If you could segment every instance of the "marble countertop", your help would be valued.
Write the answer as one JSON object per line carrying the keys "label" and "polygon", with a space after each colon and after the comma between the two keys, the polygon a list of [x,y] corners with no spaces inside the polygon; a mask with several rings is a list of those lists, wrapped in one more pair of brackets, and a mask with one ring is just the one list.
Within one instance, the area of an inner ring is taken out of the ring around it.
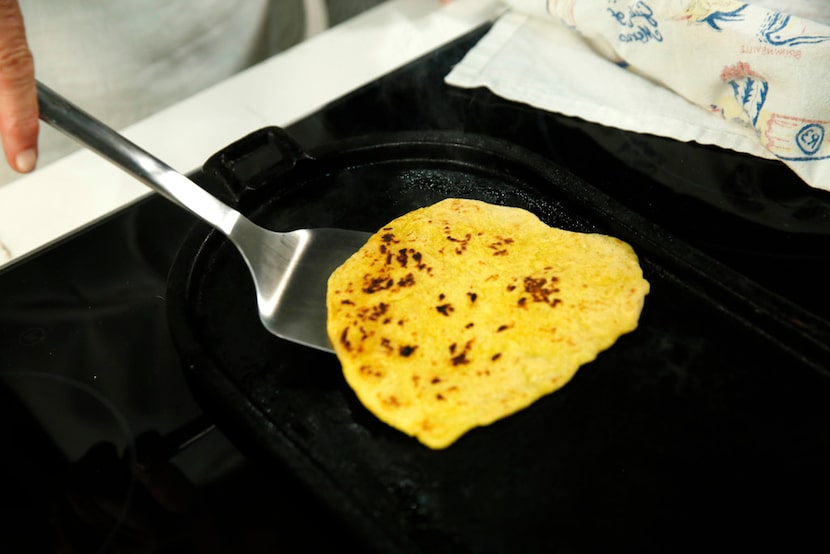
{"label": "marble countertop", "polygon": [[[438,0],[391,0],[363,13],[198,94],[122,130],[123,134],[179,171],[186,173],[199,167],[209,155],[250,132],[268,125],[287,126],[331,101],[496,17],[502,8],[500,0],[456,0],[445,5]],[[81,150],[0,187],[0,267],[16,263],[46,246],[152,193],[147,187],[91,152]]]}

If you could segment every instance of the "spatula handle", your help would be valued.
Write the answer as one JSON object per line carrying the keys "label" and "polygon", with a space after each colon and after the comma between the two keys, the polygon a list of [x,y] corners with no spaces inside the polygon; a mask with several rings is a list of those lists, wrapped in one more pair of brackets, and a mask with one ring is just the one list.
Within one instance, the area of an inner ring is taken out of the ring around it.
{"label": "spatula handle", "polygon": [[229,236],[234,227],[243,217],[240,213],[218,200],[194,182],[144,150],[117,132],[71,103],[48,87],[38,81],[37,88],[40,118],[45,122],[100,155],[170,200],[183,207]]}

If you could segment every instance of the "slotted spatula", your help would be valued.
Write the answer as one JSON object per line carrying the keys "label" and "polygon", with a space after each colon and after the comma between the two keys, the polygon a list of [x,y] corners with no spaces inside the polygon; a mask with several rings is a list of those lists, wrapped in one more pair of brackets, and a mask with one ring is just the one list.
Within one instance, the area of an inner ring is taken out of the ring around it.
{"label": "slotted spatula", "polygon": [[260,227],[237,211],[218,200],[195,183],[39,82],[37,86],[40,115],[42,120],[108,160],[168,199],[191,212],[226,235],[237,248],[250,270],[255,284],[260,319],[267,330],[281,338],[326,351],[333,352],[326,330],[326,286],[329,275],[368,240],[369,233],[349,230],[325,228],[276,232]]}

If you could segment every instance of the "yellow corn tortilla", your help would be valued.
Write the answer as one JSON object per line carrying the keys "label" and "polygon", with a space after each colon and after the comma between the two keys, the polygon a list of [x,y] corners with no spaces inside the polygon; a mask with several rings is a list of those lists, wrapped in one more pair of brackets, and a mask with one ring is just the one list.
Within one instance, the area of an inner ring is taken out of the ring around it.
{"label": "yellow corn tortilla", "polygon": [[649,286],[630,245],[607,235],[578,233],[550,227],[526,210],[464,199],[448,199],[398,217],[373,235],[364,246],[329,277],[327,297],[327,329],[346,380],[364,406],[381,420],[436,450],[447,447],[473,427],[486,425],[522,409],[566,384],[580,367],[612,345],[620,335],[635,330]]}

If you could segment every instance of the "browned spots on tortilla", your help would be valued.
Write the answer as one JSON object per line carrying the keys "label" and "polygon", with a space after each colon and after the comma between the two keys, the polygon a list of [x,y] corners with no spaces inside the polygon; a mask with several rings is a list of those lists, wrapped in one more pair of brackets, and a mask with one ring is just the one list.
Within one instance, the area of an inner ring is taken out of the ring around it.
{"label": "browned spots on tortilla", "polygon": [[487,248],[493,250],[493,256],[506,256],[509,252],[507,247],[514,243],[514,239],[497,236],[496,238],[497,240],[489,244]]}
{"label": "browned spots on tortilla", "polygon": [[[451,357],[450,361],[453,366],[465,365],[470,363],[470,359],[467,358],[467,355],[470,351],[472,347],[472,339],[465,344],[463,351],[456,355]],[[451,354],[455,352],[455,344],[452,349]]]}
{"label": "browned spots on tortilla", "polygon": [[374,335],[374,331],[368,331],[361,325],[357,325],[359,331],[361,336],[360,337],[360,342],[365,342],[369,337]]}
{"label": "browned spots on tortilla", "polygon": [[389,309],[389,304],[382,302],[369,308],[363,308],[358,310],[357,317],[363,321],[369,320],[372,321],[376,321],[386,314]]}
{"label": "browned spots on tortilla", "polygon": [[[385,263],[387,266],[393,264],[393,261],[402,268],[413,267],[420,271],[431,271],[423,261],[423,254],[413,248],[404,248],[397,250],[397,254],[386,250],[385,245],[381,245],[381,252],[386,254]],[[409,264],[411,260],[413,263]]]}
{"label": "browned spots on tortilla", "polygon": [[372,277],[369,275],[364,276],[364,285],[362,288],[363,292],[370,294],[383,290],[390,289],[394,284],[394,280],[387,276],[383,275]]}
{"label": "browned spots on tortilla", "polygon": [[342,330],[340,337],[340,342],[346,350],[351,351],[352,345],[348,338],[348,326]]}
{"label": "browned spots on tortilla", "polygon": [[395,259],[399,263],[401,267],[405,268],[408,264],[409,256],[406,248],[399,250],[397,255]]}
{"label": "browned spots on tortilla", "polygon": [[460,239],[449,235],[446,236],[447,240],[456,244],[455,249],[455,253],[459,255],[466,251],[469,243],[471,239],[471,234],[467,233],[464,238]]}
{"label": "browned spots on tortilla", "polygon": [[558,277],[554,276],[549,279],[542,277],[537,278],[530,276],[526,276],[523,280],[524,288],[525,292],[531,295],[533,302],[549,304],[553,307],[561,303],[561,300],[552,296],[561,291],[555,284],[559,281]]}
{"label": "browned spots on tortilla", "polygon": [[414,353],[417,348],[417,346],[408,345],[404,345],[399,348],[399,354],[404,357],[408,357]]}
{"label": "browned spots on tortilla", "polygon": [[436,306],[436,310],[440,313],[445,316],[449,316],[452,311],[453,313],[454,309],[454,308],[451,304],[447,303],[442,305]]}
{"label": "browned spots on tortilla", "polygon": [[359,369],[360,374],[368,377],[379,378],[383,377],[383,372],[380,370],[367,365],[362,365]]}
{"label": "browned spots on tortilla", "polygon": [[421,253],[416,251],[412,251],[412,258],[416,263],[416,265],[417,269],[422,270],[426,268],[426,265],[422,262],[423,256]]}
{"label": "browned spots on tortilla", "polygon": [[463,352],[457,356],[453,357],[451,361],[453,366],[464,365],[469,364],[470,362],[466,355],[466,352]]}

